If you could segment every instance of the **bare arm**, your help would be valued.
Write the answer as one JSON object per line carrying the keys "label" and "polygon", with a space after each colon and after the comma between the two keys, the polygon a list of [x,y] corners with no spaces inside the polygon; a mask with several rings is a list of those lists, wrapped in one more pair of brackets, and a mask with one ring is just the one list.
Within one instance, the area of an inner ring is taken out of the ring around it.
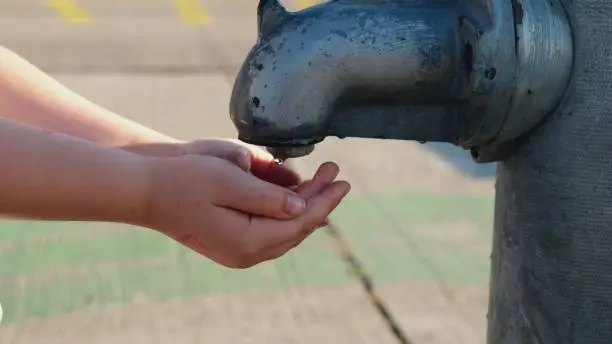
{"label": "bare arm", "polygon": [[153,158],[144,157],[113,148],[106,147],[65,135],[23,125],[0,119],[0,213],[23,218],[46,220],[63,220],[121,222],[134,223],[140,220],[146,207],[148,188],[148,161]]}
{"label": "bare arm", "polygon": [[0,46],[0,117],[37,127],[59,132],[109,146],[130,146],[153,142],[164,142],[175,141],[167,136],[125,118],[94,104],[70,90],[13,52]]}

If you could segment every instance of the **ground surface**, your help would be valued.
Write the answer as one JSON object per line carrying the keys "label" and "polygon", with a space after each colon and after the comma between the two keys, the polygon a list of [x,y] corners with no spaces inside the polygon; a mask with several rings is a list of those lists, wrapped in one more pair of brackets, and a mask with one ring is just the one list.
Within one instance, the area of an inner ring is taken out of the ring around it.
{"label": "ground surface", "polygon": [[[5,312],[4,325],[0,325],[0,343],[197,343],[398,343],[341,257],[338,244],[323,230],[285,258],[243,272],[222,269],[154,233],[119,225],[12,222],[0,222],[0,300]],[[456,166],[474,166],[455,150],[445,153],[453,156],[452,164],[418,143],[329,139],[319,145],[311,156],[295,161],[296,168],[306,176],[325,160],[336,160],[342,168],[342,177],[353,183],[353,193],[332,218],[375,285],[377,294],[413,343],[484,343],[493,184],[489,177],[477,180],[461,172]],[[255,1],[206,0],[199,3],[184,0],[107,2],[103,0],[51,1],[52,6],[29,0],[0,0],[0,40],[90,99],[169,134],[186,139],[208,136],[236,136],[227,114],[233,74],[255,38]],[[305,5],[294,2],[292,8]]]}

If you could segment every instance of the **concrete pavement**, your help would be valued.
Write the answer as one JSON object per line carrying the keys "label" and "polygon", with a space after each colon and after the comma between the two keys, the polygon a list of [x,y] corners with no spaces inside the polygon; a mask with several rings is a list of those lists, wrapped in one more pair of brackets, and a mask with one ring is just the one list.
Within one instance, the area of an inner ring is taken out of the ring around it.
{"label": "concrete pavement", "polygon": [[[21,54],[78,92],[104,106],[174,136],[189,139],[211,136],[235,137],[227,112],[233,75],[255,39],[255,1],[204,0],[199,2],[180,0],[118,1],[94,0],[62,1],[0,0],[0,42]],[[472,217],[470,206],[446,216],[457,204],[478,202],[460,200],[447,207],[437,205],[449,196],[491,197],[492,182],[472,180],[416,143],[369,140],[329,139],[319,145],[311,156],[295,161],[296,169],[308,176],[324,160],[336,160],[343,169],[341,177],[352,182],[356,206],[348,205],[333,218],[372,274],[382,281],[381,293],[407,331],[423,343],[473,343],[482,341],[486,294],[481,278],[487,267],[488,232],[481,233],[480,212]],[[168,304],[145,298],[143,302],[117,308],[94,304],[73,314],[0,329],[0,343],[32,343],[45,339],[49,342],[169,342],[168,333],[176,343],[189,343],[211,334],[213,343],[252,343],[363,342],[392,343],[393,339],[353,278],[343,286],[319,293],[312,290],[300,297],[263,292],[256,297],[247,295],[219,296],[221,301],[212,296],[195,301],[181,300]],[[334,274],[342,274],[342,263],[334,258],[334,244],[322,237],[297,251],[293,257],[302,263],[287,269],[304,281],[315,278],[315,271],[332,269]],[[476,287],[446,286],[442,283],[459,283],[460,277],[445,282],[430,278],[432,260],[448,276],[451,269],[472,271],[461,266],[462,262],[482,261],[473,273]],[[232,273],[227,285],[249,285],[249,280]],[[424,285],[405,284],[415,275],[429,275]],[[324,251],[329,253],[329,261],[304,261]],[[123,282],[112,273],[103,278],[120,289]],[[259,280],[269,275],[269,266],[255,271]],[[123,226],[109,225],[114,233],[131,230]],[[462,251],[460,256],[440,256],[437,252],[449,252]],[[407,201],[406,195],[428,195],[429,199],[413,198]],[[443,234],[431,242],[430,230]],[[142,293],[152,292],[155,286],[144,285]],[[104,259],[126,253],[117,249]],[[287,3],[296,9],[306,4],[296,2]],[[389,200],[388,195],[400,196],[399,201]],[[265,324],[276,320],[278,328]],[[14,279],[25,283],[27,276]],[[173,259],[185,253],[174,253]],[[97,272],[97,263],[90,267]]]}
{"label": "concrete pavement", "polygon": [[[157,0],[144,2],[134,0],[115,2],[100,0],[51,0],[38,2],[14,0],[1,0],[0,5],[2,11],[0,23],[0,42],[22,53],[46,70],[56,72],[65,71],[70,72],[100,70],[133,70],[147,68],[155,69],[198,71],[220,68],[234,70],[241,62],[243,57],[255,40],[256,34],[256,1],[247,0],[235,1],[211,0],[202,1],[192,0]],[[286,2],[293,10],[314,3],[301,0]]]}

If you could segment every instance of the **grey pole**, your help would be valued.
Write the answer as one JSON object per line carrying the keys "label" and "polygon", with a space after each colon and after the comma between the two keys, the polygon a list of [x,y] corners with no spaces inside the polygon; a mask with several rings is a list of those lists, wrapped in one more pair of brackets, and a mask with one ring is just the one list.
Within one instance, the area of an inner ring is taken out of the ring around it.
{"label": "grey pole", "polygon": [[568,0],[563,3],[569,12],[574,34],[575,58],[573,89],[560,109],[531,134],[514,154],[498,166],[494,238],[492,257],[488,339],[488,344],[595,344],[612,343],[612,44],[612,2],[599,0]]}

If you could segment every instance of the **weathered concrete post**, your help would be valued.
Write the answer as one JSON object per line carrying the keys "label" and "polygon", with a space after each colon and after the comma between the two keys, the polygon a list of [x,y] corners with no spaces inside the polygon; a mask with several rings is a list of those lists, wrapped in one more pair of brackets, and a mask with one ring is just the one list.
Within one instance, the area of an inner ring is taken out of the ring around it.
{"label": "weathered concrete post", "polygon": [[612,2],[597,0],[570,0],[562,2],[570,15],[574,35],[575,63],[572,88],[565,101],[542,125],[525,138],[519,149],[506,160],[499,163],[498,172],[494,238],[492,260],[488,344],[595,344],[612,343],[612,41]]}

